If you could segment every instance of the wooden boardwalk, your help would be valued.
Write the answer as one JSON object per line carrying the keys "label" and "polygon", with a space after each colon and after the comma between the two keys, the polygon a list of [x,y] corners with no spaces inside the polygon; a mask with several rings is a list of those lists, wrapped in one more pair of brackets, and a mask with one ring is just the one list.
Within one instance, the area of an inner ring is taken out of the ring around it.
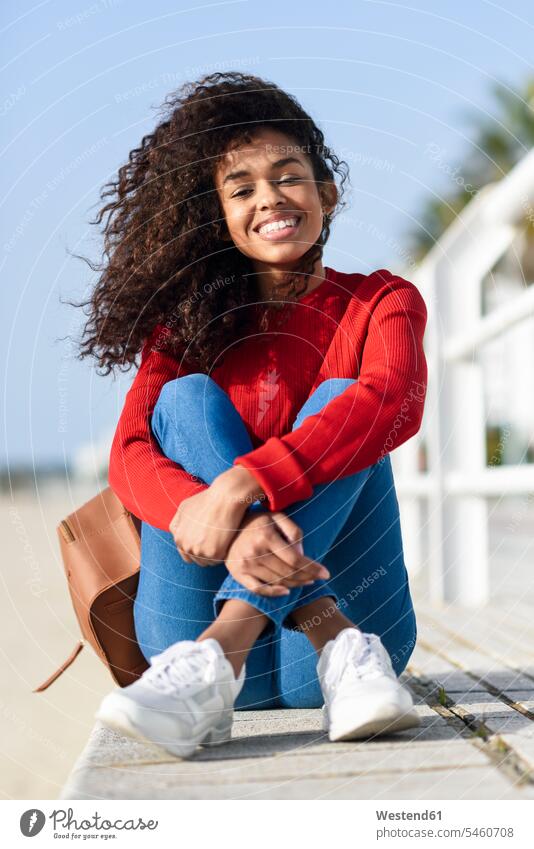
{"label": "wooden boardwalk", "polygon": [[97,724],[61,795],[63,799],[139,798],[208,799],[332,798],[341,799],[534,799],[534,621],[518,601],[514,610],[492,605],[482,611],[463,611],[457,607],[431,611],[422,598],[418,602],[419,640],[404,678],[415,695],[423,722],[419,728],[370,741],[330,744],[321,728],[320,710],[293,710],[236,712],[233,741],[215,749],[200,749],[193,759],[182,761],[164,752],[123,738]]}
{"label": "wooden boardwalk", "polygon": [[[418,642],[404,678],[415,696],[423,722],[419,728],[370,741],[332,744],[322,731],[319,710],[236,712],[232,741],[219,749],[199,749],[193,760],[184,761],[121,737],[97,725],[63,789],[61,798],[196,798],[265,799],[269,798],[432,799],[534,799],[534,583],[530,567],[534,530],[534,498],[491,505],[490,539],[492,600],[485,609],[469,610],[453,606],[438,609],[429,605],[425,575],[412,582],[418,619]],[[465,569],[469,567],[467,545]]]}

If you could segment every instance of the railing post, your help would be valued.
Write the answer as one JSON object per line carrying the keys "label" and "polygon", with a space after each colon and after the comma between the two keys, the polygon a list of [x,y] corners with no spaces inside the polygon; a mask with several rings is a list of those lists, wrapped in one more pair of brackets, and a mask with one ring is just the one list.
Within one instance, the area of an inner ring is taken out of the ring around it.
{"label": "railing post", "polygon": [[[442,543],[442,591],[444,601],[460,603],[467,606],[484,605],[489,599],[489,568],[487,504],[484,494],[452,496],[442,487],[440,504]],[[483,375],[479,361],[475,358],[458,362],[440,362],[441,380],[437,402],[441,440],[440,453],[441,477],[445,483],[449,475],[460,471],[464,475],[479,476],[486,465],[485,426]],[[467,267],[462,261],[456,267],[453,257],[449,263],[438,266],[436,278],[436,294],[438,315],[447,338],[465,332],[479,320],[481,312],[481,278],[466,278]],[[440,356],[444,349],[440,344]]]}
{"label": "railing post", "polygon": [[489,600],[489,570],[487,504],[483,491],[474,494],[448,493],[447,480],[456,474],[476,477],[486,468],[485,417],[482,368],[476,353],[469,352],[460,358],[446,356],[449,341],[467,337],[480,322],[482,307],[482,280],[512,243],[519,224],[532,213],[534,196],[534,151],[530,151],[511,172],[498,183],[483,188],[462,212],[431,251],[420,268],[420,277],[424,281],[433,306],[432,338],[429,343],[433,385],[429,397],[435,419],[429,430],[429,455],[432,486],[429,502],[429,518],[431,566],[431,596],[434,601],[458,602],[468,606],[482,605]]}

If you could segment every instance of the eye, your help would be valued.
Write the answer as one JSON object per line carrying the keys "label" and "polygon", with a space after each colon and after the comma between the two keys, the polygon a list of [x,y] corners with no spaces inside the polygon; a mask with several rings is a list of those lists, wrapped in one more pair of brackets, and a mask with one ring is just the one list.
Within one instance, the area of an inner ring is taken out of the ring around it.
{"label": "eye", "polygon": [[230,198],[235,198],[244,197],[246,192],[250,191],[250,189],[243,189],[230,196],[232,197]]}
{"label": "eye", "polygon": [[292,183],[294,182],[298,182],[302,179],[301,178],[296,176],[287,176],[289,177],[282,178],[278,181],[282,184]]}
{"label": "eye", "polygon": [[[272,182],[277,182],[283,185],[298,182],[303,178],[296,176],[288,176],[284,177],[277,181]],[[230,196],[232,198],[240,198],[245,197],[248,192],[253,190],[244,188]]]}

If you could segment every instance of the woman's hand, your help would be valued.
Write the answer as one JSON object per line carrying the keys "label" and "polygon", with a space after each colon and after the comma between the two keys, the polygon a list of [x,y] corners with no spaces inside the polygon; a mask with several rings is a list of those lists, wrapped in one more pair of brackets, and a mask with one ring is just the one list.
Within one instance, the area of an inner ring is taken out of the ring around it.
{"label": "woman's hand", "polygon": [[209,487],[182,501],[169,525],[169,530],[173,537],[180,555],[186,562],[204,566],[214,565],[224,561],[231,542],[238,532],[244,515],[250,503],[265,496],[254,477],[245,468],[236,466],[229,469],[218,476]]}
{"label": "woman's hand", "polygon": [[302,534],[300,528],[288,517],[280,511],[249,513],[244,519],[240,530],[230,546],[225,562],[228,569],[235,579],[246,588],[260,595],[273,597],[287,595],[292,588],[313,583],[317,579],[331,577],[325,567],[304,555],[301,540]]}

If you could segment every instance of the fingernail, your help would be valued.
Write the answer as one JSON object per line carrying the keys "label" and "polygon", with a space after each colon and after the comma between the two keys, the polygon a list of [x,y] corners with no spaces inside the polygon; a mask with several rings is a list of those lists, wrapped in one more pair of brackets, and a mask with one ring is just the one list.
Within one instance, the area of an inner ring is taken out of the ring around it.
{"label": "fingernail", "polygon": [[330,577],[330,573],[325,569],[321,569],[319,572],[319,577],[323,579],[329,578]]}
{"label": "fingernail", "polygon": [[304,585],[308,586],[313,584],[316,582],[313,580],[309,580],[311,581],[306,581]]}

